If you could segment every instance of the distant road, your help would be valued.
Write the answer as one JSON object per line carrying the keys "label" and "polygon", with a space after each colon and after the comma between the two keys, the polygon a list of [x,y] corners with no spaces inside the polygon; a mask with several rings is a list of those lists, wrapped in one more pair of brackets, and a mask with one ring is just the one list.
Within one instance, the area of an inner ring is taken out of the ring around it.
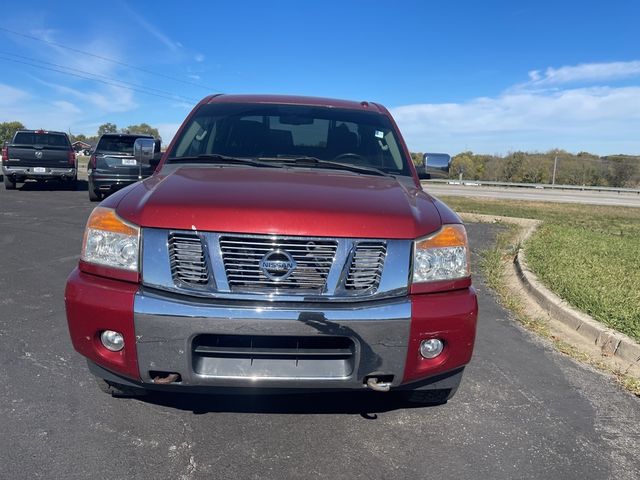
{"label": "distant road", "polygon": [[562,190],[523,188],[513,188],[481,186],[438,184],[424,182],[422,188],[436,196],[462,196],[482,198],[497,198],[519,200],[573,203],[618,206],[640,207],[640,195],[632,193],[598,192],[588,191]]}

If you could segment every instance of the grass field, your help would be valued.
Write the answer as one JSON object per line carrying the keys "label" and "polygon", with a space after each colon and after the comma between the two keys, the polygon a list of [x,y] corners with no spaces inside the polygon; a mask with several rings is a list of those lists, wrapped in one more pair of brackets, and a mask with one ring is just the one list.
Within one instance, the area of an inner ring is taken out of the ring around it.
{"label": "grass field", "polygon": [[442,197],[456,211],[540,219],[545,223],[525,245],[529,266],[547,286],[571,304],[605,324],[640,341],[640,209],[536,202],[478,199],[458,197]]}

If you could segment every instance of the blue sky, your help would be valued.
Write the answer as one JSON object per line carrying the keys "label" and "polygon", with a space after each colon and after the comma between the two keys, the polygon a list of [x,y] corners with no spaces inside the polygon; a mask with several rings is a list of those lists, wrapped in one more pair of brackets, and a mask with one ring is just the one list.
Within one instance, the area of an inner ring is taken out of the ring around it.
{"label": "blue sky", "polygon": [[122,127],[144,121],[158,127],[167,142],[197,100],[210,93],[285,93],[379,101],[391,109],[411,150],[457,152],[467,149],[487,153],[558,148],[599,153],[640,153],[640,1],[446,1],[320,1],[312,2],[121,2],[14,2],[0,20],[0,121],[19,120],[32,128],[60,129],[77,133],[94,134],[98,125],[110,121]]}

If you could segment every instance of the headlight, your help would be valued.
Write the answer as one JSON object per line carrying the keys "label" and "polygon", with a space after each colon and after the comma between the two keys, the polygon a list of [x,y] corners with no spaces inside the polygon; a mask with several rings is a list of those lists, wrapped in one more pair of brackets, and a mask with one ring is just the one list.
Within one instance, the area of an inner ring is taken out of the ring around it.
{"label": "headlight", "polygon": [[119,218],[112,208],[96,207],[90,216],[85,231],[81,257],[84,262],[132,271],[138,271],[140,228],[128,223]]}
{"label": "headlight", "polygon": [[451,225],[445,225],[437,232],[425,238],[414,241],[413,272],[412,283],[428,282],[440,280],[450,280],[464,278],[470,276],[470,263],[469,250],[466,232],[463,225],[455,224]]}

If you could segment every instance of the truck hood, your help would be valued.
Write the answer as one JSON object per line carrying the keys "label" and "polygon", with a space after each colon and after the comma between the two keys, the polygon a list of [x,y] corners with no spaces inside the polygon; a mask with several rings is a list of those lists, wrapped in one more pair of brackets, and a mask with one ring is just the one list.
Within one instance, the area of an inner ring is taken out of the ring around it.
{"label": "truck hood", "polygon": [[437,230],[441,225],[440,216],[431,197],[410,182],[401,182],[392,177],[362,175],[349,172],[305,169],[192,166],[184,166],[170,172],[158,173],[131,188],[118,204],[117,212],[122,218],[144,227],[223,232],[333,237],[413,239]]}

